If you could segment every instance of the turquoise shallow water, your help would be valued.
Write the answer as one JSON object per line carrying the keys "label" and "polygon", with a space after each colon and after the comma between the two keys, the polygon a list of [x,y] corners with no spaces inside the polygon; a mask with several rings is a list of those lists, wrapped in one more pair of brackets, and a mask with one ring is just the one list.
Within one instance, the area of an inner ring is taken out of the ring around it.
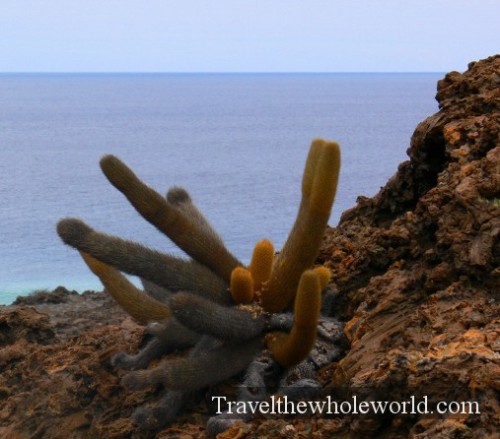
{"label": "turquoise shallow water", "polygon": [[307,150],[314,136],[338,140],[342,147],[343,162],[337,198],[330,224],[335,225],[342,211],[354,205],[357,195],[374,195],[406,158],[405,152],[416,124],[438,109],[434,97],[439,74],[242,74],[173,75],[169,74],[77,75],[3,75],[0,79],[0,303],[10,303],[18,294],[63,285],[71,289],[101,289],[100,283],[88,271],[75,251],[63,245],[54,230],[58,219],[68,216],[80,217],[97,229],[140,241],[163,251],[178,252],[171,243],[138,215],[100,173],[98,162],[102,155],[112,153],[124,160],[147,183],[164,193],[171,185],[184,186],[224,238],[227,245],[241,260],[247,260],[255,242],[264,237],[272,239],[277,247],[281,246],[294,220],[300,196],[300,181]]}

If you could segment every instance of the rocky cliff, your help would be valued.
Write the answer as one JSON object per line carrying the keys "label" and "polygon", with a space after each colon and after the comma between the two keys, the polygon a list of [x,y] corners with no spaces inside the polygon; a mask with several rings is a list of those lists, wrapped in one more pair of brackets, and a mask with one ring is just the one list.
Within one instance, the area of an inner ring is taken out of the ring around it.
{"label": "rocky cliff", "polygon": [[333,388],[380,400],[389,400],[428,396],[430,401],[478,401],[481,415],[454,415],[366,419],[357,419],[356,425],[364,434],[391,433],[389,437],[491,437],[500,431],[498,392],[500,388],[500,169],[500,55],[470,65],[464,75],[453,71],[438,83],[437,98],[440,110],[419,124],[414,132],[408,152],[410,160],[400,165],[398,171],[373,199],[360,198],[356,207],[344,213],[337,228],[329,230],[320,258],[333,270],[338,300],[333,310],[347,321],[346,330],[352,348],[341,361],[322,372],[325,384]]}

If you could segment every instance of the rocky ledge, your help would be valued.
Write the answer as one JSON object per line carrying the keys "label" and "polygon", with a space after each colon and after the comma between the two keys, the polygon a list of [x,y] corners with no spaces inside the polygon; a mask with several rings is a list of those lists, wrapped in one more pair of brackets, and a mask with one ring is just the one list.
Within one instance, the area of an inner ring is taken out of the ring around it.
{"label": "rocky ledge", "polygon": [[[369,437],[400,438],[491,438],[500,431],[500,263],[500,55],[470,64],[466,73],[450,72],[438,84],[437,98],[440,110],[417,126],[408,151],[409,159],[374,198],[359,197],[357,205],[344,213],[337,228],[328,229],[319,259],[334,272],[331,288],[336,297],[331,312],[344,321],[351,347],[342,359],[319,370],[318,377],[328,394],[341,399],[357,398],[376,401],[420,401],[426,397],[430,408],[439,402],[478,402],[479,413],[355,415],[277,419],[257,419],[246,424],[237,424],[220,437],[347,438]],[[203,402],[186,411],[175,424],[156,434],[140,432],[130,423],[132,409],[158,396],[153,392],[128,392],[120,386],[121,373],[110,367],[110,356],[122,350],[134,352],[145,340],[144,330],[121,312],[105,294],[91,292],[81,295],[60,288],[53,293],[18,299],[15,305],[0,308],[0,438],[205,438],[204,426],[209,408]]]}

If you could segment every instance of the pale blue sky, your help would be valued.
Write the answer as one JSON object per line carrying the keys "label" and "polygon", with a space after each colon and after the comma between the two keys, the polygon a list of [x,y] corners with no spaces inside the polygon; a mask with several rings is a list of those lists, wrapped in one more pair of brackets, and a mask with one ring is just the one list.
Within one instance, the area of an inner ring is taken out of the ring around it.
{"label": "pale blue sky", "polygon": [[123,71],[146,72],[269,72],[410,71],[436,71],[465,70],[468,62],[500,52],[500,0],[494,0],[174,0],[0,0],[0,72],[41,71],[68,72],[116,72]]}

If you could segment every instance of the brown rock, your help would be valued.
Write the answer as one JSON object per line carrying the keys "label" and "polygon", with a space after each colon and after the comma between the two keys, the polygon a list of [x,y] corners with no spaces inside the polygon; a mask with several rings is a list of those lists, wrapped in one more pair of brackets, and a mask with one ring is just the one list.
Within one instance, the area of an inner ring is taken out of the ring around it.
{"label": "brown rock", "polygon": [[[341,308],[338,312],[347,320],[346,331],[351,343],[351,349],[330,374],[328,385],[334,394],[346,396],[354,393],[378,400],[389,400],[428,396],[430,402],[447,401],[478,401],[481,414],[452,415],[446,414],[437,419],[402,417],[374,417],[371,434],[381,434],[395,422],[402,422],[410,437],[488,437],[499,430],[500,413],[497,398],[500,387],[500,353],[498,349],[500,332],[500,244],[499,240],[500,222],[500,55],[471,65],[465,74],[451,73],[439,82],[437,97],[441,110],[420,124],[413,135],[409,151],[410,161],[400,165],[398,172],[373,199],[364,199],[344,215],[337,229],[330,229],[322,257],[334,271]],[[339,244],[345,236],[356,237],[354,245],[356,256],[349,264],[347,276],[345,264],[337,257]]]}

